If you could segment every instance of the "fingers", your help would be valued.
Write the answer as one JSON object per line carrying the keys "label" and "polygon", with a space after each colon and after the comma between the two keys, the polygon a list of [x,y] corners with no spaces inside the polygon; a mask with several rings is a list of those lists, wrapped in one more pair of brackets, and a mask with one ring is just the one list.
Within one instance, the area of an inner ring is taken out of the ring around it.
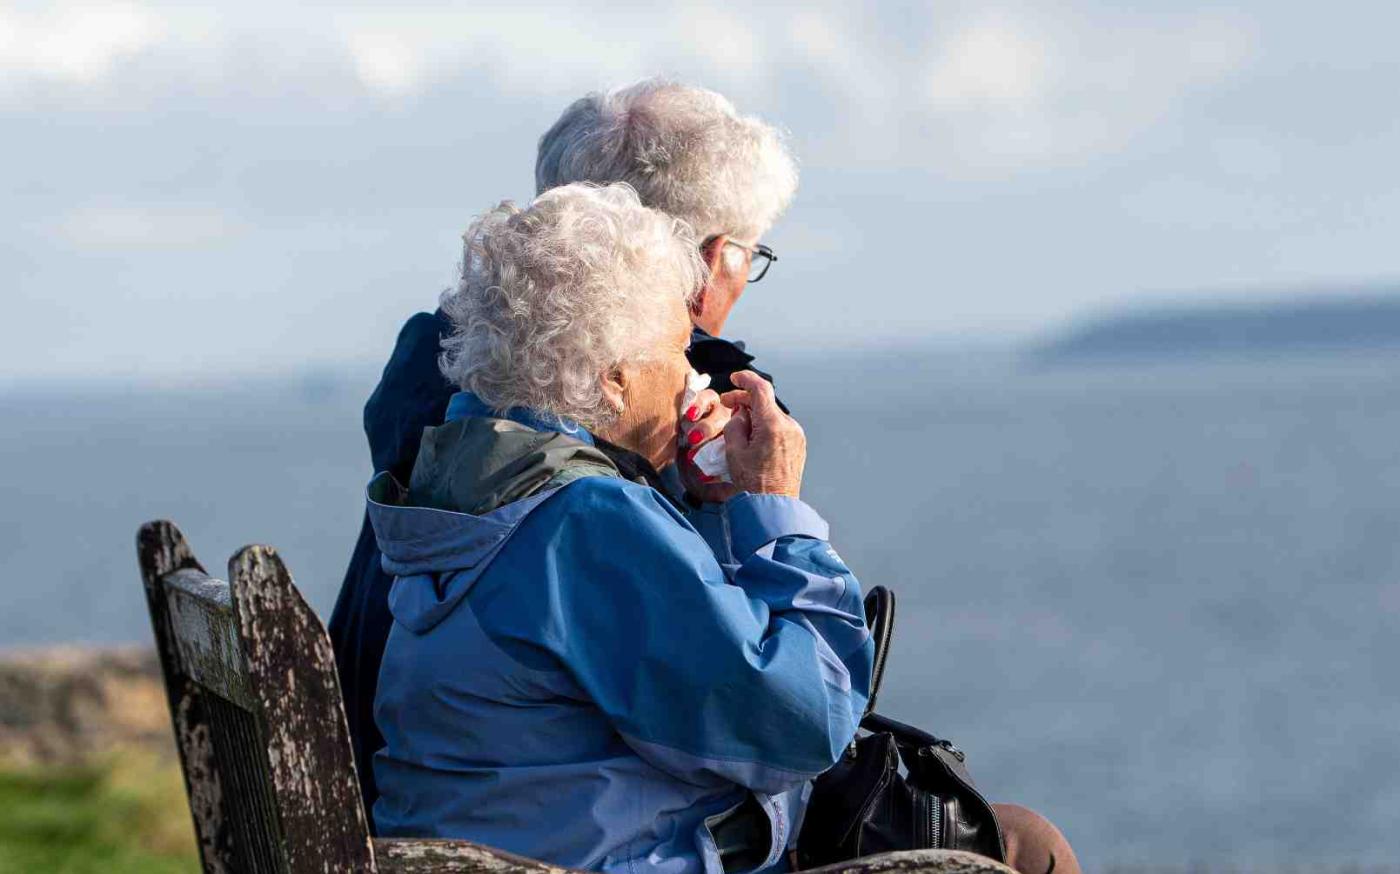
{"label": "fingers", "polygon": [[750,406],[752,402],[749,392],[742,390],[730,390],[719,397],[720,401],[723,405],[732,409],[737,409]]}
{"label": "fingers", "polygon": [[743,451],[747,448],[751,440],[751,423],[750,414],[747,407],[739,407],[723,429],[728,452]]}
{"label": "fingers", "polygon": [[730,409],[721,404],[719,395],[711,390],[704,390],[697,395],[690,407],[684,412],[680,426],[679,442],[682,447],[698,446],[720,434],[731,415]]}
{"label": "fingers", "polygon": [[698,446],[723,433],[729,417],[709,416],[688,427],[682,437],[683,445],[690,446]]}
{"label": "fingers", "polygon": [[805,436],[797,422],[785,414],[778,405],[771,384],[752,371],[740,371],[729,375],[736,389],[721,396],[721,402],[734,412],[724,431],[727,460],[735,489],[759,493],[799,497],[805,455]]}
{"label": "fingers", "polygon": [[685,422],[692,423],[699,421],[709,414],[714,408],[720,404],[720,397],[713,389],[705,389],[698,393],[691,406],[686,409],[682,417]]}
{"label": "fingers", "polygon": [[730,376],[731,383],[738,389],[744,390],[754,394],[765,394],[770,401],[773,397],[772,385],[751,370],[734,371]]}
{"label": "fingers", "polygon": [[737,389],[742,390],[748,395],[748,406],[758,417],[765,418],[780,412],[772,385],[766,380],[751,371],[735,371],[730,378]]}

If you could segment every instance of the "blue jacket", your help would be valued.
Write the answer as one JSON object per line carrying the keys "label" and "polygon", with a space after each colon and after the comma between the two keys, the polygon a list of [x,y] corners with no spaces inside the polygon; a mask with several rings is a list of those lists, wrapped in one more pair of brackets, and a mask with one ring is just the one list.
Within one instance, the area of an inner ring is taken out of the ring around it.
{"label": "blue jacket", "polygon": [[[382,747],[384,741],[373,720],[373,706],[383,651],[392,622],[387,601],[392,578],[381,569],[381,557],[370,521],[366,515],[329,623],[343,698],[366,809],[371,813],[377,795],[371,764],[373,753]],[[442,424],[446,407],[456,389],[443,378],[438,367],[442,339],[452,331],[450,322],[441,311],[417,313],[404,324],[380,381],[366,405],[363,423],[375,472],[388,472],[405,482],[415,464],[424,427]],[[690,351],[691,364],[700,372],[713,375],[719,388],[726,387],[730,371],[752,367],[753,358],[738,344],[695,330]]]}
{"label": "blue jacket", "polygon": [[[763,846],[746,869],[778,868],[798,826],[807,782],[832,765],[853,737],[868,694],[873,646],[864,623],[859,583],[826,541],[828,527],[812,509],[796,499],[742,493],[722,508],[727,568],[681,513],[655,490],[616,476],[587,476],[475,515],[414,504],[413,493],[383,473],[371,483],[369,511],[386,572],[396,576],[388,601],[394,620],[384,654],[374,714],[386,744],[373,761],[380,797],[373,810],[381,835],[460,837],[568,866],[610,871],[723,874],[723,865],[706,821],[744,805],[763,811]],[[526,426],[486,419],[458,424],[507,433],[548,428],[536,417],[509,415]]]}

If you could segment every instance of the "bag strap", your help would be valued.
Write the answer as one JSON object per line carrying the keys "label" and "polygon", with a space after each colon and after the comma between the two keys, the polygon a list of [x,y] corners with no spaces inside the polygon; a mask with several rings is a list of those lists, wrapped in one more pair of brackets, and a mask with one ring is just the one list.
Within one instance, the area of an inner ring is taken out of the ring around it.
{"label": "bag strap", "polygon": [[875,650],[869,696],[863,716],[868,717],[873,715],[879,690],[881,686],[891,644],[895,614],[895,597],[891,590],[883,586],[875,586],[870,591],[864,601],[864,610],[868,626],[874,641]]}
{"label": "bag strap", "polygon": [[874,586],[864,600],[864,612],[876,646],[869,698],[860,725],[862,729],[874,733],[888,733],[895,736],[897,743],[909,747],[930,746],[942,748],[961,760],[964,754],[949,741],[935,736],[915,727],[874,712],[890,649],[895,615],[895,597],[891,590],[883,586]]}
{"label": "bag strap", "polygon": [[861,727],[869,732],[893,734],[898,743],[911,747],[935,746],[960,753],[949,741],[937,737],[921,729],[879,714],[869,713],[862,719]]}

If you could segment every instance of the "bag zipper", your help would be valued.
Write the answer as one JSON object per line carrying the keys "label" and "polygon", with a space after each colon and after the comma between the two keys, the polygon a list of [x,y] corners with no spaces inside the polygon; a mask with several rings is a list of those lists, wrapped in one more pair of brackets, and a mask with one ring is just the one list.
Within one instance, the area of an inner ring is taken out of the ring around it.
{"label": "bag zipper", "polygon": [[925,803],[927,808],[929,835],[928,846],[933,849],[938,849],[942,847],[941,821],[942,817],[942,801],[935,796],[929,795]]}

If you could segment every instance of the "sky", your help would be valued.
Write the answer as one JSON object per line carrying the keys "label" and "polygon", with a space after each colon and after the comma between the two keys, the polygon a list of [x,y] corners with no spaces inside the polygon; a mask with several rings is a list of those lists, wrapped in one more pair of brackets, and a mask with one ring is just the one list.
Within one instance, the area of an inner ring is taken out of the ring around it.
{"label": "sky", "polygon": [[1192,300],[1329,294],[1400,281],[1400,53],[1394,49],[1400,6],[1385,3],[995,2],[736,4],[730,3],[412,4],[296,6],[247,0],[238,3],[0,3],[0,385],[52,379],[161,379],[334,368],[384,359],[401,322],[454,281],[463,228],[497,200],[531,198],[535,142],[566,105],[580,95],[658,73],[713,88],[787,130],[803,174],[795,205],[766,238],[781,260],[743,299],[728,331],[764,350],[1027,339],[1106,309]]}

